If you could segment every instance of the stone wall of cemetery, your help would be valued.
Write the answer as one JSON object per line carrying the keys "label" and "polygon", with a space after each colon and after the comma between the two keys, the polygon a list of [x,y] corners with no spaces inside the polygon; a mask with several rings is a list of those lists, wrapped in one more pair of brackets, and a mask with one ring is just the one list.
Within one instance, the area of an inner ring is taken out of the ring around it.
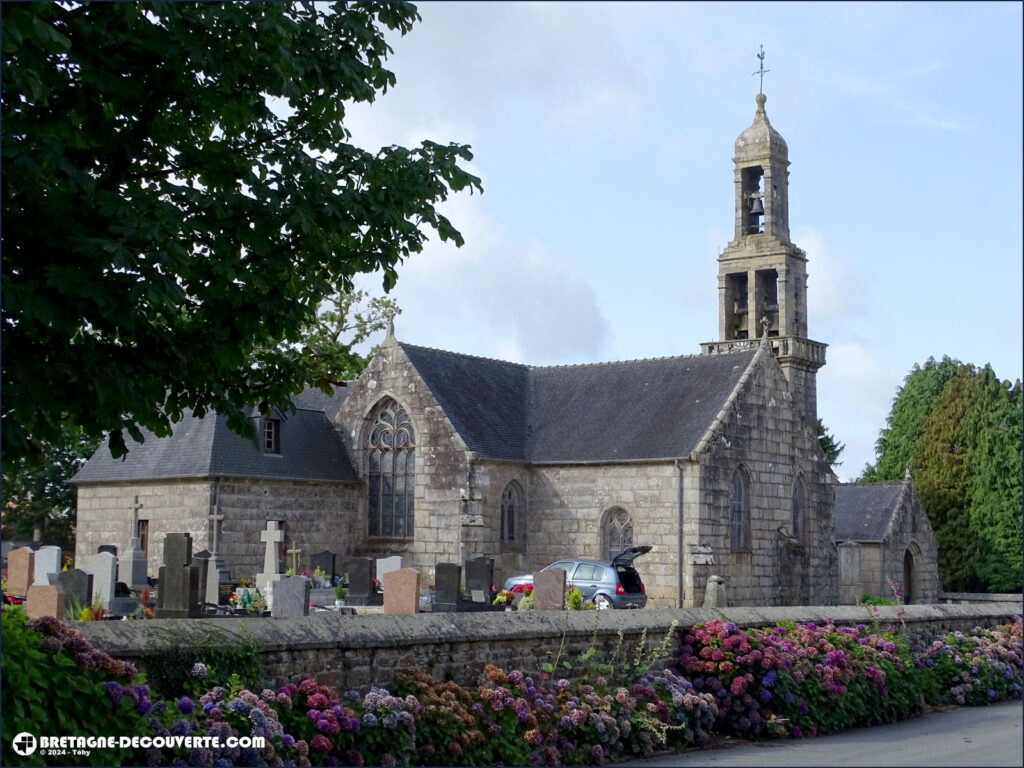
{"label": "stone wall of cemetery", "polygon": [[[744,628],[774,626],[782,621],[826,623],[831,617],[838,625],[901,626],[898,606],[879,606],[877,617],[868,606],[798,606],[794,607],[739,607],[716,611],[700,609],[651,609],[634,611],[568,612],[546,611],[397,615],[376,614],[346,615],[329,612],[293,619],[253,618],[92,622],[75,624],[91,643],[116,657],[132,660],[144,669],[146,655],[173,643],[185,646],[207,640],[212,630],[225,633],[225,642],[251,635],[263,649],[263,684],[271,688],[295,681],[304,673],[312,673],[320,683],[342,689],[392,686],[397,671],[410,668],[431,672],[436,680],[453,679],[462,684],[474,684],[488,664],[537,675],[543,663],[560,659],[573,661],[594,642],[602,659],[610,659],[622,633],[625,640],[620,653],[634,653],[645,629],[648,647],[659,645],[676,621],[669,657],[675,657],[686,628],[717,618],[725,618]],[[906,605],[902,623],[913,647],[925,647],[939,632],[997,626],[1022,613],[1020,597],[1016,601],[951,605]],[[572,676],[568,669],[558,673]]]}

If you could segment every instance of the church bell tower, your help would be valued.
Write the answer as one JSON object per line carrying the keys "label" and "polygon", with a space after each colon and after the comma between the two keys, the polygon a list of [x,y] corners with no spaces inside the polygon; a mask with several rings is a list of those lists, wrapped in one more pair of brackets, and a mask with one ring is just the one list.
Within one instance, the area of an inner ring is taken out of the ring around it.
{"label": "church bell tower", "polygon": [[735,236],[718,258],[719,341],[702,344],[702,354],[717,354],[767,343],[780,364],[795,396],[813,427],[816,423],[816,373],[825,363],[825,344],[807,339],[807,254],[790,241],[788,214],[788,148],[784,139],[771,125],[765,111],[766,96],[761,91],[756,98],[757,106],[753,122],[736,140],[734,161],[735,203]]}

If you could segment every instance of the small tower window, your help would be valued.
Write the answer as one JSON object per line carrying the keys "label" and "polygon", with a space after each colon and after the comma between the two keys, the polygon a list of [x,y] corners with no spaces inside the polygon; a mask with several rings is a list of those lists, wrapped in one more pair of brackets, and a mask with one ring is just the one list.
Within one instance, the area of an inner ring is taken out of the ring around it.
{"label": "small tower window", "polygon": [[746,479],[741,469],[737,469],[733,475],[730,511],[730,551],[735,552],[751,552],[750,533],[750,513],[748,487]]}
{"label": "small tower window", "polygon": [[501,497],[500,541],[507,548],[520,548],[525,540],[525,512],[524,495],[520,484],[513,480],[505,487]]}

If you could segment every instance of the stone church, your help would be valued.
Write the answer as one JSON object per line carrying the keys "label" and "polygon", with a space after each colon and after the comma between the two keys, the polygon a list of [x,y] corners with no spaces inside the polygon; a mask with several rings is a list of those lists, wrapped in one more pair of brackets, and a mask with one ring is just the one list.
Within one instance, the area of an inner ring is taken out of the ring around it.
{"label": "stone church", "polygon": [[537,367],[416,346],[396,339],[392,328],[362,375],[331,397],[311,391],[295,398],[295,413],[253,414],[255,441],[231,433],[223,417],[185,418],[169,438],[148,437],[121,462],[101,448],[72,480],[78,487],[77,558],[84,558],[102,544],[127,545],[135,508],[152,576],[159,565],[164,533],[190,530],[197,549],[210,546],[213,513],[223,515],[219,549],[234,578],[256,575],[263,561],[259,532],[273,519],[286,531],[281,550],[301,549],[300,563],[319,550],[378,557],[397,554],[431,581],[435,564],[484,555],[495,558],[495,581],[570,556],[609,557],[631,544],[651,544],[652,551],[637,562],[652,606],[700,606],[709,575],[724,577],[731,604],[827,604],[839,597],[838,552],[834,538],[837,481],[816,438],[816,373],[825,363],[825,344],[807,339],[807,255],[790,240],[788,221],[788,148],[765,114],[765,96],[759,93],[754,121],[735,142],[735,236],[718,258],[719,334],[696,355],[585,365]]}

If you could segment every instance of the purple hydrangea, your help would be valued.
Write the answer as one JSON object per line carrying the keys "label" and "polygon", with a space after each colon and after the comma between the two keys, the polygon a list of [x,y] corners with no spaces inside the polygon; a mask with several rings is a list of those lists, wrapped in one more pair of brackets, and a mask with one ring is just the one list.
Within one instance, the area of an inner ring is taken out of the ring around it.
{"label": "purple hydrangea", "polygon": [[191,714],[194,710],[194,703],[192,699],[187,696],[182,696],[177,701],[177,706],[180,713],[186,715]]}

